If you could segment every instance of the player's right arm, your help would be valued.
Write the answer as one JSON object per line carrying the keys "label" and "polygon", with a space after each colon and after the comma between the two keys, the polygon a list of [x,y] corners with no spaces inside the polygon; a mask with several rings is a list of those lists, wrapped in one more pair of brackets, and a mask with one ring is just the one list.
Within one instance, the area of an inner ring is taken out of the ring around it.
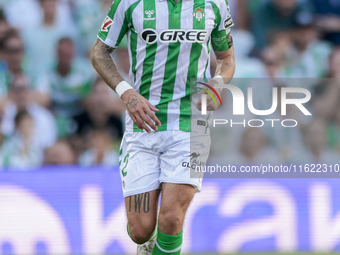
{"label": "player's right arm", "polygon": [[[115,0],[112,4],[111,8],[99,31],[98,36],[91,53],[91,60],[94,67],[99,74],[108,85],[112,89],[117,92],[125,104],[129,114],[133,121],[139,128],[148,132],[152,131],[145,125],[148,124],[153,129],[157,131],[156,125],[160,126],[161,124],[154,112],[158,112],[158,109],[152,105],[142,96],[138,93],[129,85],[125,82],[119,73],[111,54],[115,48],[119,45],[125,34],[128,32],[131,21],[126,15],[127,11],[137,0]],[[150,120],[152,119],[155,123],[155,124]]]}
{"label": "player's right arm", "polygon": [[[159,111],[157,108],[150,104],[150,102],[138,93],[133,89],[129,89],[122,94],[121,98],[125,104],[129,114],[133,121],[140,129],[145,130],[149,133],[152,131],[145,125],[148,124],[152,129],[157,131],[158,129],[156,125],[160,126],[161,123],[154,113]],[[116,86],[124,80],[119,73],[116,66],[111,54],[113,51],[115,49],[105,44],[99,39],[97,38],[91,52],[91,61],[93,66],[109,87],[116,91]],[[155,124],[149,119],[151,118],[155,123]]]}
{"label": "player's right arm", "polygon": [[[142,96],[133,89],[129,89],[122,94],[121,97],[127,109],[129,114],[133,121],[140,129],[145,130],[150,133],[151,131],[146,124],[148,124],[152,129],[157,131],[158,129],[156,125],[160,126],[161,123],[154,113],[159,111],[155,106],[151,105],[149,101]],[[104,44],[98,37],[91,51],[91,59],[93,66],[109,87],[116,91],[116,87],[120,82],[124,81],[118,71],[114,61],[111,54],[115,48],[110,47]],[[155,124],[149,119],[151,118],[155,123]]]}

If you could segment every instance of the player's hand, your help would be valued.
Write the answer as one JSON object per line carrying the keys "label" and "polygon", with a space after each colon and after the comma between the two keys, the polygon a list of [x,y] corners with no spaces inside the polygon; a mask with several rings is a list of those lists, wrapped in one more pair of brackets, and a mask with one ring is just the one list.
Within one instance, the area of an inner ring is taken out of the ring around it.
{"label": "player's hand", "polygon": [[[203,93],[204,94],[207,94],[207,111],[215,111],[218,107],[220,105],[220,101],[212,90],[206,86],[203,87],[203,89],[205,89],[200,91],[199,97],[199,101],[197,103],[196,108],[201,111],[202,109],[202,102],[201,102]],[[206,83],[212,87],[214,87],[214,85],[219,84],[216,82],[218,81],[212,80]],[[222,89],[214,88],[220,97]],[[213,99],[210,95],[206,92],[204,90],[209,91],[214,97],[215,101]]]}
{"label": "player's hand", "polygon": [[157,126],[161,126],[161,123],[154,113],[159,111],[155,106],[151,105],[149,101],[132,89],[125,91],[121,97],[126,107],[129,114],[133,121],[140,129],[145,130],[149,133],[151,133],[150,127],[155,131],[159,130]]}

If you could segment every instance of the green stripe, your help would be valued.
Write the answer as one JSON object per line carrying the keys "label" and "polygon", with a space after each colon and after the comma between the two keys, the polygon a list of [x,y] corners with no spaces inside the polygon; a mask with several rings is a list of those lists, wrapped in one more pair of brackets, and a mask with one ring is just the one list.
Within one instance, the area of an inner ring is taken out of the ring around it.
{"label": "green stripe", "polygon": [[[219,31],[219,27],[222,21],[222,19],[219,8],[218,8],[214,2],[210,1],[207,3],[210,3],[212,6],[213,10],[215,14],[215,22],[216,26],[213,30],[211,34],[212,42],[212,48],[216,51],[225,51],[229,49],[229,45],[227,41],[226,34],[226,30],[224,29]],[[228,6],[228,2],[226,1],[227,6]]]}
{"label": "green stripe", "polygon": [[211,111],[206,119],[206,125],[205,134],[207,134],[207,131],[209,127],[209,118],[211,114]]}
{"label": "green stripe", "polygon": [[212,6],[213,10],[215,14],[215,23],[217,26],[213,29],[216,30],[218,31],[220,23],[221,23],[221,18],[220,11],[216,4],[214,2],[210,1],[207,2],[210,3]]}
{"label": "green stripe", "polygon": [[[158,106],[159,111],[156,115],[162,123],[162,127],[159,127],[159,131],[167,130],[168,106],[169,102],[173,101],[173,96],[175,85],[177,67],[178,59],[180,52],[180,48],[181,42],[176,42],[174,43],[169,43],[168,50],[168,54],[165,67],[165,72],[161,93],[161,97],[160,102]],[[179,1],[177,4],[172,1],[168,1],[169,17],[169,29],[181,29],[181,17],[182,1]]]}
{"label": "green stripe", "polygon": [[134,84],[136,81],[136,73],[137,55],[137,38],[138,36],[136,32],[135,31],[131,31],[130,40],[130,49],[132,58],[131,69],[132,72],[134,76]]}
{"label": "green stripe", "polygon": [[123,38],[128,30],[128,24],[132,23],[132,14],[134,10],[140,2],[142,0],[140,0],[129,6],[129,7],[125,12],[125,17],[124,22],[121,29],[118,37],[117,42],[115,46],[117,47],[120,43]]}
{"label": "green stripe", "polygon": [[[152,77],[157,47],[157,43],[153,43],[155,44],[146,44],[146,55],[143,62],[143,70],[141,79],[141,83],[139,91],[140,94],[148,100],[149,100],[150,96],[150,90]],[[156,30],[156,19],[152,20],[149,20],[145,19],[147,16],[144,11],[154,11],[153,17],[157,16],[155,2],[159,0],[145,0],[144,2],[143,0],[144,6],[143,12],[144,20],[143,25],[143,29],[150,28]],[[133,131],[137,132],[143,130],[139,129],[134,123]]]}
{"label": "green stripe", "polygon": [[[197,79],[198,67],[199,58],[200,58],[203,46],[202,47],[202,43],[193,43],[192,46],[190,56],[190,65],[187,78],[186,89],[186,96],[181,99],[180,112],[180,118],[179,127],[181,131],[191,131],[191,106],[190,85],[191,79]],[[205,17],[199,21],[194,17],[193,20],[193,29],[200,29],[205,30]],[[203,12],[205,12],[205,0],[194,0],[193,13],[199,7],[203,9]]]}
{"label": "green stripe", "polygon": [[[107,16],[111,18],[112,20],[117,10],[119,5],[122,1],[123,0],[115,0],[112,5],[110,10]],[[110,30],[112,26],[109,27],[107,32],[104,32],[100,30],[98,34],[101,39],[105,41]]]}
{"label": "green stripe", "polygon": [[[206,73],[210,59],[210,36],[209,39],[208,38],[206,46],[208,50],[208,57],[207,62],[205,67],[204,78],[204,82],[207,83],[208,81],[207,76],[206,78]],[[210,73],[210,70],[209,71]]]}

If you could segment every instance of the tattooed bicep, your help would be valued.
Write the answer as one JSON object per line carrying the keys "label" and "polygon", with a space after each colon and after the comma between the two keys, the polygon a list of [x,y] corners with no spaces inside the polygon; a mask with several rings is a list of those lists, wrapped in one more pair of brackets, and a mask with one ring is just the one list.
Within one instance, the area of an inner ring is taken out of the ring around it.
{"label": "tattooed bicep", "polygon": [[94,48],[98,50],[105,51],[109,51],[107,52],[111,53],[113,52],[115,48],[109,46],[104,43],[98,38],[97,38],[94,45]]}
{"label": "tattooed bicep", "polygon": [[227,34],[227,41],[229,49],[233,46],[233,38],[231,33],[230,30]]}

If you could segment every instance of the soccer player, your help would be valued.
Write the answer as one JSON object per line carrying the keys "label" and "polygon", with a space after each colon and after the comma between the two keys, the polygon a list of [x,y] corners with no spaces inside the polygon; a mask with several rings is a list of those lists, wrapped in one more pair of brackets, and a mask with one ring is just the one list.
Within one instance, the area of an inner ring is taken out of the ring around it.
{"label": "soccer player", "polygon": [[[137,254],[180,254],[182,242],[182,233],[183,223],[187,209],[195,193],[201,191],[201,178],[190,178],[190,161],[194,160],[200,164],[204,164],[209,156],[210,140],[208,124],[211,118],[197,113],[201,108],[200,100],[194,107],[191,101],[191,91],[190,82],[194,79],[210,79],[210,47],[214,50],[218,63],[216,75],[207,84],[212,86],[223,82],[227,85],[233,76],[235,69],[233,44],[230,29],[233,24],[227,0],[114,0],[111,9],[100,30],[91,55],[92,64],[104,80],[119,96],[125,104],[128,112],[126,119],[126,129],[120,149],[120,170],[128,222],[127,230],[132,240],[138,244]],[[129,83],[122,79],[110,54],[127,34],[131,70]],[[210,98],[207,102],[207,111],[215,110],[218,105]],[[157,218],[158,201],[162,189],[162,198],[158,217]]]}

